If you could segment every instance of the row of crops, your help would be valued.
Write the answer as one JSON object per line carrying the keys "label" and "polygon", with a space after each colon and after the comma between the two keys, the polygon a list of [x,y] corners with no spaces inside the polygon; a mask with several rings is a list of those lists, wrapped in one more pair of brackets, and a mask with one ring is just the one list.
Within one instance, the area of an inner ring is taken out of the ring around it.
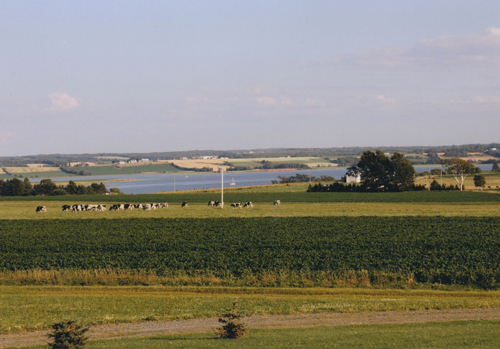
{"label": "row of crops", "polygon": [[343,271],[347,270],[403,274],[414,273],[416,281],[447,284],[480,285],[484,287],[496,287],[500,282],[500,218],[444,217],[305,217],[299,218],[160,219],[88,220],[0,220],[0,270],[57,269],[136,269],[162,271],[184,271],[189,274],[207,270],[222,275],[233,275],[237,277],[249,272],[275,271]]}
{"label": "row of crops", "polygon": [[[284,202],[310,203],[335,202],[411,202],[415,203],[426,202],[447,203],[500,202],[500,195],[491,193],[467,191],[461,192],[438,191],[428,192],[377,193],[360,193],[350,192],[334,193],[328,192],[324,193],[320,192],[246,192],[237,190],[224,192],[224,202],[244,202],[251,201],[255,203],[272,203],[278,199]],[[135,203],[140,202],[172,202],[176,203],[186,201],[190,203],[207,203],[208,201],[220,199],[220,193],[195,193],[184,192],[182,193],[114,195],[71,195],[36,197],[1,197],[0,201],[34,201],[95,202]]]}

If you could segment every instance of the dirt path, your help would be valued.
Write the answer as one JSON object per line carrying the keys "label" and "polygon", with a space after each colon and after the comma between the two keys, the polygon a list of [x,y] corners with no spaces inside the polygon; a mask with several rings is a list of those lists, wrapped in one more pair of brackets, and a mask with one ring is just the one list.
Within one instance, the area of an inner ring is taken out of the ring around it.
{"label": "dirt path", "polygon": [[[262,316],[254,316],[244,319],[250,328],[268,329],[298,327],[332,326],[366,324],[390,324],[455,321],[462,320],[500,320],[500,308],[491,308],[487,309],[468,309],[413,311],[363,312],[357,313],[331,313],[309,314]],[[139,337],[168,334],[209,332],[218,326],[217,318],[210,318],[206,319],[197,319],[170,321],[130,323],[121,324],[101,325],[91,327],[88,333],[93,340],[98,339],[132,337]],[[22,333],[0,334],[0,348],[16,347],[40,344],[45,344],[49,341],[46,336],[47,330]]]}

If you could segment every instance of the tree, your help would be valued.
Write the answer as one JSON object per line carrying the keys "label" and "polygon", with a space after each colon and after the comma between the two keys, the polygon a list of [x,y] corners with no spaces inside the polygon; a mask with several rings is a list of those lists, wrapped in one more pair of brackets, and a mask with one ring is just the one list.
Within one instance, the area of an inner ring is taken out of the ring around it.
{"label": "tree", "polygon": [[403,154],[395,152],[391,158],[391,165],[394,177],[393,185],[397,187],[398,191],[407,191],[411,190],[414,186],[415,176],[415,171],[413,166],[409,160],[405,158]]}
{"label": "tree", "polygon": [[26,195],[27,196],[32,194],[33,187],[28,178],[26,177],[25,176],[24,183],[24,195]]}
{"label": "tree", "polygon": [[495,161],[491,164],[493,164],[492,168],[492,172],[500,172],[500,168],[497,162]]}
{"label": "tree", "polygon": [[57,188],[57,185],[50,179],[42,179],[38,185],[37,183],[34,187],[34,192],[38,195],[51,195],[53,191]]}
{"label": "tree", "polygon": [[218,321],[223,324],[220,328],[217,328],[216,333],[223,338],[230,339],[237,339],[242,337],[247,334],[248,330],[245,323],[243,323],[241,319],[244,315],[237,309],[237,302],[233,302],[233,306],[231,310],[229,310],[222,314]]}
{"label": "tree", "polygon": [[77,194],[78,192],[78,188],[75,182],[71,180],[70,180],[66,188],[67,193],[71,195]]}
{"label": "tree", "polygon": [[122,195],[124,194],[119,188],[113,187],[115,188],[110,188],[110,193],[113,194],[118,195]]}
{"label": "tree", "polygon": [[385,155],[381,149],[375,152],[368,150],[362,154],[357,166],[350,167],[347,172],[347,175],[354,176],[361,174],[361,180],[363,181],[362,188],[368,191],[404,191],[411,190],[414,185],[415,170],[409,160],[405,158],[403,154],[395,152],[391,158]]}
{"label": "tree", "polygon": [[373,191],[388,191],[391,180],[391,165],[390,160],[380,149],[375,152],[368,150],[361,155],[361,158],[357,165],[348,169],[347,175],[354,176],[361,174],[361,179],[363,182],[362,186],[364,190]]}
{"label": "tree", "polygon": [[486,182],[486,180],[484,176],[479,174],[476,174],[473,179],[474,180],[474,184],[476,188],[481,188],[481,191],[484,186],[485,186]]}
{"label": "tree", "polygon": [[54,323],[52,327],[53,332],[48,334],[47,336],[54,339],[54,343],[49,343],[49,348],[54,349],[75,349],[84,347],[87,343],[88,338],[84,335],[89,329],[88,327],[84,328],[75,321],[73,320],[65,320],[60,322]]}
{"label": "tree", "polygon": [[3,186],[2,195],[7,196],[21,196],[25,194],[25,183],[17,178],[11,178],[13,179],[8,179]]}
{"label": "tree", "polygon": [[463,185],[466,177],[471,174],[475,174],[475,166],[471,163],[461,158],[455,157],[456,158],[446,159],[442,160],[442,164],[446,167],[446,173],[453,175],[455,179],[461,190],[463,190]]}
{"label": "tree", "polygon": [[442,190],[442,186],[439,184],[437,180],[433,180],[433,181],[430,186],[430,190],[433,191],[438,190]]}

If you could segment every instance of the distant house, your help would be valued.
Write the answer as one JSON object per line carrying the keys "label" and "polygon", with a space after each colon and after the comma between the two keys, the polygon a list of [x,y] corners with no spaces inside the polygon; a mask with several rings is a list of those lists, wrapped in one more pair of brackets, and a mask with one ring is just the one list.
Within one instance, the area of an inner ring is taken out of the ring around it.
{"label": "distant house", "polygon": [[204,160],[216,159],[219,157],[217,156],[195,156],[197,157],[192,157],[193,160],[201,159]]}
{"label": "distant house", "polygon": [[149,162],[150,160],[146,158],[145,158],[138,160],[138,162]]}
{"label": "distant house", "polygon": [[137,160],[133,159],[129,160],[128,159],[127,163],[137,163]]}
{"label": "distant house", "polygon": [[348,183],[360,183],[361,181],[361,174],[356,175],[358,176],[352,176],[346,175],[345,178],[345,182]]}

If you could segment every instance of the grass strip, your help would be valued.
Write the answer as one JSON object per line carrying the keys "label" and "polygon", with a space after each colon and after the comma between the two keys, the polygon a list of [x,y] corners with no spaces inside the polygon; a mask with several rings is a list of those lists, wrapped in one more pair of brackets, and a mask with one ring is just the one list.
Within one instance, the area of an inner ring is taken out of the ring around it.
{"label": "grass strip", "polygon": [[[454,322],[413,324],[371,325],[361,325],[326,327],[265,330],[251,330],[247,336],[237,340],[228,340],[218,339],[213,333],[158,336],[143,338],[134,338],[93,341],[88,345],[88,349],[112,349],[125,348],[134,349],[153,348],[158,349],[167,348],[171,349],[180,348],[228,348],[279,348],[287,349],[346,348],[496,348],[500,340],[500,321],[458,321]],[[31,349],[40,349],[47,346],[36,346]]]}

